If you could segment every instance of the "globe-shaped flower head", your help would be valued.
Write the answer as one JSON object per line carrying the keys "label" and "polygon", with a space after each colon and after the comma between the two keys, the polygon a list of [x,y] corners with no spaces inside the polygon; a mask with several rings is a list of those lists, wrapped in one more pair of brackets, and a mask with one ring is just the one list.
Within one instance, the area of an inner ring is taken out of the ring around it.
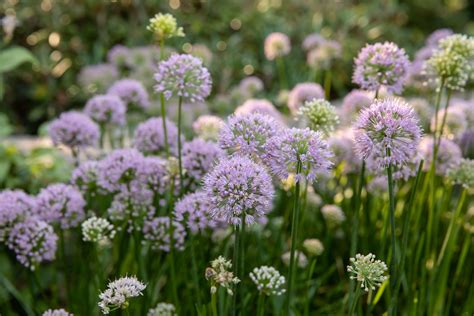
{"label": "globe-shaped flower head", "polygon": [[290,40],[287,35],[279,32],[275,32],[268,35],[265,40],[264,45],[264,51],[265,55],[268,60],[273,60],[279,57],[281,57],[289,54],[291,47]]}
{"label": "globe-shaped flower head", "polygon": [[109,283],[106,290],[100,293],[99,298],[100,300],[98,304],[103,314],[108,314],[112,311],[118,309],[126,309],[129,305],[129,299],[140,296],[142,295],[142,291],[146,289],[146,285],[140,281],[135,277],[123,277]]}
{"label": "globe-shaped flower head", "polygon": [[401,93],[404,84],[408,76],[409,60],[404,50],[399,48],[396,44],[389,42],[377,43],[372,45],[368,44],[361,50],[355,61],[355,68],[353,76],[353,82],[357,84],[363,89],[373,91],[379,90],[382,86],[386,87],[387,91],[395,93]]}
{"label": "globe-shaped flower head", "polygon": [[173,54],[170,58],[159,63],[158,70],[154,76],[157,83],[154,88],[159,93],[163,93],[166,99],[170,99],[172,96],[181,97],[184,101],[193,102],[202,102],[210,94],[212,82],[209,72],[203,65],[201,60],[191,55],[183,54]]}
{"label": "globe-shaped flower head", "polygon": [[113,95],[117,96],[129,107],[142,109],[146,109],[150,106],[149,95],[145,88],[141,82],[133,79],[123,79],[115,82],[107,91],[107,95]]}
{"label": "globe-shaped flower head", "polygon": [[184,37],[185,35],[182,27],[178,27],[176,19],[170,14],[166,14],[158,13],[154,17],[150,19],[147,29],[152,32],[158,41],[162,41],[162,40],[174,37]]}
{"label": "globe-shaped flower head", "polygon": [[55,310],[50,309],[46,311],[41,315],[44,316],[74,316],[74,315],[70,313],[63,309],[53,309]]}
{"label": "globe-shaped flower head", "polygon": [[[462,157],[461,149],[457,144],[450,140],[442,137],[440,141],[436,157],[436,168],[435,173],[442,176],[446,175],[449,169],[453,168],[458,165]],[[428,171],[432,162],[433,158],[433,137],[428,136],[423,138],[419,144],[418,148],[419,152],[424,160],[424,167],[425,171]]]}
{"label": "globe-shaped flower head", "polygon": [[185,143],[183,147],[182,159],[183,161],[183,166],[186,172],[185,176],[190,182],[191,187],[195,187],[199,185],[204,177],[215,165],[220,158],[226,154],[215,142],[208,142],[198,138],[197,138],[189,142]]}
{"label": "globe-shaped flower head", "polygon": [[365,291],[374,290],[382,284],[389,276],[384,275],[387,270],[387,267],[385,263],[379,260],[375,260],[375,255],[369,253],[368,255],[364,256],[358,253],[355,258],[350,258],[351,265],[347,266],[347,271],[352,274],[349,278],[356,280]]}
{"label": "globe-shaped flower head", "polygon": [[169,303],[162,302],[160,303],[159,303],[153,308],[148,311],[147,316],[177,316],[176,309],[174,305]]}
{"label": "globe-shaped flower head", "polygon": [[98,125],[91,120],[87,115],[73,111],[62,113],[59,118],[55,120],[50,124],[48,129],[50,137],[55,145],[61,144],[76,150],[90,146],[95,147],[98,142],[100,133]]}
{"label": "globe-shaped flower head", "polygon": [[122,126],[125,125],[126,119],[125,120],[126,107],[122,100],[118,96],[112,95],[96,95],[87,102],[85,108],[83,112],[95,121],[100,124],[110,124]]}
{"label": "globe-shaped flower head", "polygon": [[273,295],[278,296],[282,295],[286,291],[283,287],[285,283],[285,277],[280,274],[280,272],[273,267],[269,266],[262,266],[253,269],[253,271],[249,274],[251,279],[255,284],[259,292],[265,295],[269,296]]}
{"label": "globe-shaped flower head", "polygon": [[[166,252],[170,252],[170,218],[166,216],[167,217],[158,217],[150,219],[145,222],[143,227],[143,231],[144,239],[149,242],[153,250],[161,250]],[[177,250],[184,250],[184,243],[186,235],[186,231],[183,225],[177,221],[173,220],[172,222],[173,240],[173,248]]]}
{"label": "globe-shaped flower head", "polygon": [[220,130],[224,125],[224,121],[220,117],[212,115],[203,115],[198,117],[196,121],[192,124],[193,130],[199,137],[205,140],[210,141],[217,141],[219,136]]}
{"label": "globe-shaped flower head", "polygon": [[323,99],[315,99],[306,102],[299,110],[299,119],[303,120],[310,129],[316,131],[322,131],[326,135],[333,131],[339,123],[339,118],[336,112],[336,108],[327,101]]}
{"label": "globe-shaped flower head", "polygon": [[234,114],[237,115],[242,115],[252,113],[258,113],[267,115],[272,117],[279,122],[284,122],[281,114],[271,102],[267,100],[263,99],[249,99],[243,103],[243,104],[236,108]]}
{"label": "globe-shaped flower head", "polygon": [[223,160],[205,177],[204,184],[204,189],[207,193],[209,197],[211,205],[211,215],[214,220],[222,220],[234,225],[240,225],[244,216],[247,224],[251,224],[259,218],[263,217],[271,209],[274,190],[272,184],[272,179],[264,167],[254,162],[250,158],[238,156],[232,158]]}
{"label": "globe-shaped flower head", "polygon": [[420,140],[422,132],[415,111],[406,103],[400,99],[396,98],[388,98],[381,100],[376,100],[370,107],[363,110],[360,115],[355,125],[355,141],[356,151],[361,159],[367,159],[371,156],[376,166],[380,168],[385,168],[390,164],[394,166],[398,166],[406,164],[413,156]]}
{"label": "globe-shaped flower head", "polygon": [[311,183],[315,181],[318,175],[326,174],[332,165],[331,159],[333,155],[328,148],[328,143],[323,138],[321,133],[313,131],[307,128],[305,129],[291,128],[283,131],[280,135],[273,137],[268,141],[266,153],[264,159],[269,165],[273,173],[283,180],[287,179],[290,174],[295,174],[295,181],[306,180]]}
{"label": "globe-shaped flower head", "polygon": [[459,163],[453,168],[448,170],[448,176],[454,183],[459,184],[466,188],[471,190],[474,189],[474,160],[470,159],[461,159]]}
{"label": "globe-shaped flower head", "polygon": [[211,205],[208,199],[207,193],[203,191],[198,191],[184,196],[181,200],[176,203],[174,213],[175,218],[178,222],[183,223],[187,226],[193,234],[195,234],[206,229],[215,227],[216,223],[211,217],[210,214]]}
{"label": "globe-shaped flower head", "polygon": [[0,242],[5,241],[11,228],[17,223],[21,221],[26,217],[30,215],[35,211],[36,207],[36,200],[32,197],[28,195],[24,192],[19,190],[7,190],[0,192]]}
{"label": "globe-shaped flower head", "polygon": [[345,96],[342,102],[342,105],[340,109],[340,112],[343,122],[347,124],[351,124],[355,119],[358,115],[361,110],[371,105],[373,98],[367,91],[359,90],[353,90]]}
{"label": "globe-shaped flower head", "polygon": [[[140,151],[146,154],[158,154],[165,151],[165,135],[163,125],[163,121],[161,117],[154,117],[143,122],[138,125],[134,133],[133,146]],[[168,143],[171,153],[177,153],[177,149],[178,129],[172,121],[165,119],[167,132]]]}
{"label": "globe-shaped flower head", "polygon": [[307,82],[309,83],[301,83],[296,85],[290,92],[288,96],[288,107],[293,115],[297,115],[300,107],[306,102],[315,99],[319,99],[324,98],[324,92],[322,88],[319,84],[313,83]]}

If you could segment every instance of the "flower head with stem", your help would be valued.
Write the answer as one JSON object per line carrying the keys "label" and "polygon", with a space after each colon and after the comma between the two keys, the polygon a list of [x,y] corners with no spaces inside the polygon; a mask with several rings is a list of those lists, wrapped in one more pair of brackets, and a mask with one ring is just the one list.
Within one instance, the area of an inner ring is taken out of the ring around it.
{"label": "flower head with stem", "polygon": [[232,261],[228,260],[222,256],[217,257],[219,258],[213,260],[210,267],[206,268],[205,275],[206,280],[210,282],[211,287],[210,291],[214,295],[219,287],[224,287],[229,295],[234,295],[233,286],[241,281],[231,272],[232,266]]}
{"label": "flower head with stem", "polygon": [[382,283],[389,278],[385,274],[387,270],[387,265],[380,260],[376,260],[373,254],[369,253],[369,254],[365,256],[358,253],[355,258],[350,258],[351,265],[347,266],[347,271],[351,274],[350,278],[356,280],[365,291],[374,290],[382,284]]}
{"label": "flower head with stem", "polygon": [[176,316],[178,315],[176,311],[176,309],[174,305],[169,303],[162,302],[155,305],[157,306],[153,308],[148,311],[147,316]]}
{"label": "flower head with stem", "polygon": [[253,269],[253,271],[249,274],[251,279],[257,287],[258,291],[263,294],[269,296],[273,295],[276,296],[280,296],[286,291],[283,287],[285,283],[285,277],[280,274],[278,270],[273,267],[269,266],[262,266]]}
{"label": "flower head with stem", "polygon": [[156,39],[160,42],[167,39],[174,37],[184,37],[185,35],[182,27],[179,27],[177,24],[176,18],[170,14],[166,14],[158,13],[153,17],[149,20],[149,24],[146,29],[153,33]]}
{"label": "flower head with stem", "polygon": [[265,55],[268,60],[273,60],[279,57],[283,56],[288,55],[291,49],[290,39],[287,35],[279,32],[275,32],[268,35],[265,40],[264,45],[264,51]]}
{"label": "flower head with stem", "polygon": [[303,106],[300,107],[298,113],[300,120],[303,120],[310,129],[316,131],[322,131],[326,135],[334,131],[335,127],[339,124],[339,117],[336,112],[336,108],[327,101],[323,99],[314,99],[310,101],[306,101]]}
{"label": "flower head with stem", "polygon": [[98,304],[103,314],[108,314],[112,311],[120,309],[127,309],[129,306],[129,299],[140,296],[147,286],[135,277],[123,277],[109,283],[106,290],[100,293],[99,298],[100,300]]}
{"label": "flower head with stem", "polygon": [[457,165],[452,168],[448,170],[448,178],[450,178],[453,183],[461,185],[465,188],[470,190],[474,190],[474,160],[470,159],[461,159]]}
{"label": "flower head with stem", "polygon": [[107,244],[113,239],[115,235],[115,231],[114,227],[107,219],[103,218],[99,218],[94,215],[86,220],[81,224],[82,232],[82,237],[83,241],[101,244]]}

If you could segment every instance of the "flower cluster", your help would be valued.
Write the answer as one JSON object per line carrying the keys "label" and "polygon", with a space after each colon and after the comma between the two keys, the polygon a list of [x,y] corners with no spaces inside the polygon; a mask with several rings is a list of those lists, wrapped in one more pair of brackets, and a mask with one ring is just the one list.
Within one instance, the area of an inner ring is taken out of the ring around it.
{"label": "flower cluster", "polygon": [[457,165],[452,168],[448,170],[448,176],[454,183],[459,184],[468,189],[474,189],[474,160],[470,159],[461,159]]}
{"label": "flower cluster", "polygon": [[104,92],[113,82],[119,78],[119,72],[115,65],[107,64],[98,64],[94,65],[89,65],[82,68],[79,74],[77,79],[80,86],[85,90],[91,93]]}
{"label": "flower cluster", "polygon": [[210,267],[206,268],[205,273],[205,278],[210,282],[211,286],[210,293],[214,295],[217,291],[218,287],[222,287],[226,289],[229,295],[233,295],[232,287],[241,281],[236,277],[233,274],[230,270],[232,269],[232,264],[230,260],[226,260],[224,257],[220,256],[218,258],[212,261]]}
{"label": "flower cluster", "polygon": [[176,37],[184,37],[185,35],[182,27],[178,27],[176,19],[170,14],[166,14],[158,13],[154,17],[150,19],[147,29],[152,32],[158,41],[161,41],[169,38]]}
{"label": "flower cluster", "polygon": [[91,146],[91,147],[95,147],[98,142],[100,134],[99,128],[87,115],[77,112],[72,111],[68,112],[62,113],[59,118],[53,121],[48,128],[49,134],[54,144],[57,145],[61,144],[74,149],[78,149]]}
{"label": "flower cluster", "polygon": [[98,189],[97,183],[98,175],[98,165],[99,165],[97,161],[89,160],[91,161],[86,161],[82,163],[76,168],[73,171],[71,177],[71,184],[78,188],[81,192],[86,193],[84,192],[95,193]]}
{"label": "flower cluster", "polygon": [[273,118],[279,122],[283,122],[282,116],[280,113],[270,101],[263,99],[249,99],[241,105],[235,109],[235,115],[241,115],[253,113],[258,113],[263,114],[269,116]]}
{"label": "flower cluster", "polygon": [[258,92],[262,91],[264,88],[264,84],[261,79],[255,76],[250,76],[241,80],[239,84],[239,90],[242,95],[247,96],[253,96]]}
{"label": "flower cluster", "polygon": [[82,231],[82,237],[83,241],[97,243],[101,244],[105,244],[112,240],[115,235],[115,231],[114,227],[108,220],[104,218],[100,218],[93,216],[84,221],[81,225]]}
{"label": "flower cluster", "polygon": [[219,147],[216,143],[202,140],[202,139],[197,138],[184,144],[182,152],[182,163],[185,170],[187,179],[191,180],[193,188],[199,184],[200,184],[205,175],[211,170],[220,158],[224,156],[224,152]]}
{"label": "flower cluster", "polygon": [[324,249],[324,247],[322,243],[319,239],[307,239],[303,241],[303,246],[307,253],[313,256],[319,256],[323,253]]}
{"label": "flower cluster", "polygon": [[100,307],[103,314],[108,314],[112,311],[119,309],[126,309],[129,304],[129,299],[140,296],[147,286],[135,277],[123,277],[109,283],[106,290],[100,293],[99,297],[100,301],[97,305]]}
{"label": "flower cluster", "polygon": [[331,226],[335,226],[339,225],[344,221],[345,221],[346,217],[344,213],[340,207],[336,205],[328,204],[329,205],[325,205],[321,208],[321,212],[323,216],[323,217],[330,227]]}
{"label": "flower cluster", "polygon": [[342,102],[341,111],[340,109],[341,116],[344,122],[345,123],[349,124],[353,122],[355,118],[359,115],[360,111],[370,106],[373,101],[373,97],[368,92],[360,90],[353,90],[345,96]]}
{"label": "flower cluster", "polygon": [[[157,154],[164,151],[165,147],[165,136],[162,117],[153,117],[139,124],[135,130],[133,141],[133,146],[145,154]],[[167,132],[167,140],[171,153],[177,153],[177,149],[178,129],[174,123],[166,118],[165,121]]]}
{"label": "flower cluster", "polygon": [[354,131],[350,128],[346,128],[337,131],[331,135],[328,139],[328,144],[330,149],[334,155],[333,160],[335,166],[340,166],[342,171],[347,173],[352,172],[358,171],[361,161],[356,154],[354,148]]}
{"label": "flower cluster", "polygon": [[[152,249],[157,250],[161,250],[169,253],[171,244],[170,237],[170,221],[169,217],[157,217],[145,221],[143,228],[143,232],[145,240],[151,244]],[[171,225],[173,244],[173,248],[179,250],[184,250],[184,242],[186,235],[186,231],[182,224],[178,222],[173,220]]]}
{"label": "flower cluster", "polygon": [[174,305],[173,304],[161,302],[157,304],[155,308],[150,309],[147,314],[147,316],[177,316],[176,309]]}
{"label": "flower cluster", "polygon": [[352,274],[349,278],[356,280],[365,291],[374,290],[381,285],[384,281],[388,279],[388,276],[384,275],[387,270],[387,267],[385,263],[379,260],[375,260],[375,255],[369,253],[368,255],[364,256],[360,254],[356,254],[356,258],[350,258],[351,265],[347,266],[347,271]]}
{"label": "flower cluster", "polygon": [[36,202],[34,198],[19,190],[6,190],[1,192],[0,193],[0,242],[5,241],[11,228],[17,223],[21,221],[31,213],[35,212],[36,206]]}
{"label": "flower cluster", "polygon": [[55,310],[50,309],[46,311],[41,315],[44,316],[72,316],[74,315],[70,313],[63,309],[53,309]]}
{"label": "flower cluster", "polygon": [[329,135],[330,132],[334,131],[335,127],[339,124],[339,117],[336,112],[336,108],[327,101],[323,99],[313,99],[313,100],[305,102],[303,106],[300,107],[298,112],[299,118],[306,122],[306,124],[311,130],[318,131],[322,131],[325,135]]}
{"label": "flower cluster", "polygon": [[325,39],[315,47],[310,50],[307,55],[307,63],[311,68],[318,69],[330,69],[336,59],[340,58],[342,54],[342,47],[337,41]]}
{"label": "flower cluster", "polygon": [[[436,157],[435,166],[436,164],[435,174],[443,176],[447,174],[447,171],[457,165],[460,161],[462,157],[461,151],[458,145],[452,141],[445,138],[441,138],[439,143],[438,150]],[[419,152],[424,160],[424,170],[427,171],[429,170],[433,159],[433,137],[428,136],[423,138],[418,147]]]}
{"label": "flower cluster", "polygon": [[212,228],[216,226],[216,222],[211,218],[210,213],[211,206],[206,193],[202,191],[198,191],[186,195],[176,203],[174,213],[175,220],[186,225],[193,234],[195,234],[208,228]]}
{"label": "flower cluster", "polygon": [[[300,251],[296,250],[295,254],[295,258],[297,266],[300,268],[305,268],[308,264],[308,260],[304,253]],[[286,266],[289,266],[290,262],[291,255],[290,251],[286,252],[281,256],[281,258],[283,262]]]}
{"label": "flower cluster", "polygon": [[286,291],[283,287],[285,283],[285,277],[280,274],[278,270],[273,267],[266,266],[262,266],[253,269],[253,271],[249,274],[251,279],[257,287],[258,291],[268,296],[275,295],[273,296],[278,296],[282,295]]}
{"label": "flower cluster", "polygon": [[114,95],[96,95],[87,102],[83,112],[95,121],[100,124],[111,124],[121,126],[125,125],[126,121],[125,116],[126,111],[126,107],[122,100],[118,97]]}
{"label": "flower cluster", "polygon": [[113,95],[117,96],[129,107],[142,109],[146,109],[150,106],[149,95],[145,88],[140,81],[132,79],[123,79],[115,82],[107,91],[107,95]]}
{"label": "flower cluster", "polygon": [[315,99],[320,99],[324,98],[324,92],[322,88],[319,84],[313,83],[307,82],[309,83],[300,83],[295,86],[290,92],[288,96],[288,107],[293,115],[297,115],[300,107],[306,102]]}
{"label": "flower cluster", "polygon": [[265,40],[264,45],[264,51],[265,55],[268,60],[273,60],[279,57],[281,57],[289,54],[291,47],[290,40],[287,35],[279,32],[275,32],[268,35]]}
{"label": "flower cluster", "polygon": [[193,130],[199,137],[205,140],[210,141],[217,141],[218,139],[221,128],[223,127],[225,123],[220,117],[211,115],[203,115],[198,117],[196,121],[192,123]]}

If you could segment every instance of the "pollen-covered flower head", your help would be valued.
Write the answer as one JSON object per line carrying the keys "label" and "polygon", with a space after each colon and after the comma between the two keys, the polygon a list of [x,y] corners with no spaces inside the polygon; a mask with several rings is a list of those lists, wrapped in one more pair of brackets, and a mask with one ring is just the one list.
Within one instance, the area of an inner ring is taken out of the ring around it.
{"label": "pollen-covered flower head", "polygon": [[249,99],[241,105],[235,109],[234,114],[238,116],[239,115],[254,113],[258,113],[270,116],[279,122],[284,122],[281,114],[271,102],[267,100],[263,99]]}
{"label": "pollen-covered flower head", "polygon": [[159,13],[149,20],[149,25],[147,26],[147,30],[151,31],[159,42],[163,40],[174,37],[184,37],[185,35],[182,27],[178,27],[175,17],[168,13],[165,14]]}
{"label": "pollen-covered flower head", "polygon": [[[140,151],[146,154],[159,154],[165,150],[165,136],[162,117],[153,117],[139,124],[135,130],[134,134],[133,145],[136,148]],[[178,129],[174,123],[166,118],[165,121],[169,148],[171,153],[177,153],[177,149]]]}
{"label": "pollen-covered flower head", "polygon": [[375,255],[370,253],[365,256],[357,253],[355,258],[350,258],[351,265],[347,266],[347,271],[351,274],[350,278],[360,283],[361,288],[368,292],[370,290],[375,290],[389,277],[385,275],[388,268],[385,263],[379,260],[375,260]]}
{"label": "pollen-covered flower head", "polygon": [[185,176],[190,182],[191,187],[195,187],[199,185],[204,177],[215,165],[219,159],[225,155],[224,151],[220,149],[216,143],[207,141],[197,138],[196,137],[193,141],[187,142],[183,145],[182,158],[182,163],[186,173]]}
{"label": "pollen-covered flower head", "polygon": [[221,220],[234,225],[242,225],[241,221],[244,216],[247,224],[251,224],[271,210],[272,202],[274,191],[272,183],[272,179],[264,167],[256,163],[247,157],[241,156],[235,156],[231,158],[222,160],[204,179],[204,189],[208,194],[211,205],[211,217],[216,220]]}
{"label": "pollen-covered flower head", "polygon": [[22,265],[31,270],[35,270],[38,265],[44,261],[51,261],[55,259],[55,254],[57,247],[57,236],[54,232],[53,227],[47,223],[35,217],[29,217],[23,221],[16,223],[11,230],[7,239],[6,242],[7,247],[15,253],[17,259]]}
{"label": "pollen-covered flower head", "polygon": [[0,242],[5,241],[11,228],[17,223],[21,221],[26,217],[30,216],[35,211],[36,207],[36,200],[32,197],[28,195],[24,192],[20,190],[7,190],[0,192]]}
{"label": "pollen-covered flower head", "polygon": [[211,205],[206,192],[202,191],[198,191],[186,195],[175,204],[174,215],[175,220],[183,224],[194,234],[195,234],[208,228],[213,228],[216,226],[216,222],[211,217],[210,213]]}
{"label": "pollen-covered flower head", "polygon": [[[446,175],[447,171],[457,165],[460,161],[462,157],[461,150],[457,144],[450,140],[442,137],[439,144],[438,151],[436,156],[435,173],[442,176]],[[419,144],[418,149],[420,154],[424,160],[424,170],[428,171],[432,162],[433,156],[433,138],[430,136],[425,136]]]}
{"label": "pollen-covered flower head", "polygon": [[[166,216],[164,217],[157,217],[148,219],[144,224],[143,228],[143,232],[144,238],[146,242],[150,243],[152,250],[159,250],[169,252],[170,250],[170,218]],[[184,249],[184,244],[186,235],[186,231],[183,225],[177,221],[173,220],[172,222],[173,240],[173,249],[180,250],[180,251]]]}
{"label": "pollen-covered flower head", "polygon": [[253,269],[253,270],[249,275],[254,284],[256,285],[259,292],[265,295],[270,296],[280,296],[287,290],[283,288],[285,283],[285,277],[280,274],[280,272],[273,267],[269,266],[261,266]]}
{"label": "pollen-covered flower head", "polygon": [[81,225],[82,233],[82,237],[83,241],[97,243],[101,244],[105,244],[109,242],[114,238],[115,234],[115,230],[113,225],[106,219],[93,216],[84,221]]}
{"label": "pollen-covered flower head", "polygon": [[288,107],[293,115],[297,115],[300,107],[306,102],[315,99],[320,99],[324,98],[324,92],[321,86],[315,83],[308,82],[306,83],[300,83],[295,86],[290,92],[288,96]]}
{"label": "pollen-covered flower head", "polygon": [[41,190],[36,199],[37,203],[37,216],[48,223],[58,223],[62,229],[65,229],[78,226],[85,217],[85,213],[84,209],[86,203],[82,195],[74,186],[60,183],[52,184]]}
{"label": "pollen-covered flower head", "polygon": [[142,109],[146,109],[150,106],[150,102],[148,93],[143,85],[140,81],[132,79],[122,79],[115,82],[107,91],[107,95],[113,95],[117,96],[129,107],[133,107]]}
{"label": "pollen-covered flower head", "polygon": [[126,309],[129,305],[129,299],[140,296],[147,286],[135,277],[123,277],[109,283],[106,290],[98,295],[100,300],[98,304],[103,314],[108,314],[112,311],[119,309]]}
{"label": "pollen-covered flower head", "polygon": [[399,166],[407,163],[412,157],[415,152],[421,137],[422,132],[415,112],[407,103],[397,98],[388,98],[380,100],[376,100],[370,107],[363,110],[360,115],[355,125],[355,141],[356,151],[361,159],[367,159],[371,156],[374,161],[380,168],[384,168],[390,165]]}
{"label": "pollen-covered flower head", "polygon": [[461,159],[457,165],[452,168],[448,170],[448,176],[455,184],[459,184],[466,188],[471,190],[474,189],[474,160],[470,159]]}
{"label": "pollen-covered flower head", "polygon": [[41,315],[44,316],[72,316],[74,315],[68,312],[64,309],[50,309],[46,311]]}
{"label": "pollen-covered flower head", "polygon": [[98,125],[91,120],[87,115],[73,111],[61,113],[59,118],[54,120],[49,126],[48,129],[49,134],[52,140],[55,145],[59,145],[61,144],[76,149],[84,148],[89,146],[94,147],[97,145],[99,139],[100,133]]}
{"label": "pollen-covered flower head", "polygon": [[324,132],[323,134],[327,135],[334,130],[339,123],[339,117],[336,112],[336,108],[329,102],[323,99],[312,99],[314,100],[304,102],[304,105],[299,108],[298,115],[299,119],[304,121],[311,130]]}
{"label": "pollen-covered flower head", "polygon": [[174,305],[169,303],[162,302],[157,304],[155,308],[150,309],[147,314],[147,316],[177,316],[176,309]]}
{"label": "pollen-covered flower head", "polygon": [[266,152],[263,156],[264,161],[268,164],[273,173],[281,179],[287,179],[290,174],[294,174],[296,181],[306,180],[311,183],[315,181],[319,175],[326,174],[332,165],[331,159],[332,155],[328,147],[327,141],[323,139],[322,134],[311,130],[307,128],[305,129],[292,128],[283,130],[280,134],[270,139],[267,143]]}
{"label": "pollen-covered flower head", "polygon": [[279,32],[275,32],[269,34],[266,38],[264,44],[264,54],[268,60],[273,60],[279,57],[283,56],[288,55],[291,49],[290,39],[287,35]]}
{"label": "pollen-covered flower head", "polygon": [[341,111],[340,111],[343,121],[347,124],[351,124],[355,119],[358,115],[361,110],[365,108],[370,106],[374,99],[369,92],[361,90],[353,90],[345,96],[342,102]]}
{"label": "pollen-covered flower head", "polygon": [[208,141],[217,141],[219,137],[220,130],[225,125],[224,121],[220,117],[212,115],[200,115],[197,119],[192,125],[194,132],[201,138]]}
{"label": "pollen-covered flower head", "polygon": [[211,91],[212,81],[209,72],[203,65],[200,59],[188,54],[173,54],[170,58],[159,63],[158,70],[154,76],[156,81],[155,90],[159,93],[163,93],[166,99],[170,99],[172,96],[184,98],[182,99],[192,103],[199,102],[203,102],[205,98],[209,95]]}
{"label": "pollen-covered flower head", "polygon": [[367,44],[360,52],[355,61],[355,69],[353,75],[353,82],[359,85],[362,89],[372,91],[378,90],[382,87],[386,87],[388,92],[401,93],[404,84],[408,76],[409,60],[404,50],[399,48],[396,44],[389,42],[383,43]]}
{"label": "pollen-covered flower head", "polygon": [[228,260],[222,256],[217,257],[219,258],[213,260],[210,267],[206,268],[205,273],[205,278],[210,282],[211,288],[210,290],[212,295],[217,292],[218,287],[222,287],[226,289],[226,290],[229,295],[233,295],[233,291],[232,289],[234,285],[240,282],[240,281],[237,277],[233,275],[232,268],[232,261]]}
{"label": "pollen-covered flower head", "polygon": [[260,113],[251,113],[229,117],[227,122],[221,130],[219,140],[220,147],[232,154],[234,153],[247,155],[255,157],[261,157],[265,150],[265,146],[268,139],[278,134],[281,129],[280,124],[271,117]]}
{"label": "pollen-covered flower head", "polygon": [[84,113],[94,120],[96,122],[100,124],[110,124],[122,126],[125,125],[126,121],[125,115],[126,111],[126,107],[122,100],[118,96],[112,95],[97,95],[88,100],[85,107]]}

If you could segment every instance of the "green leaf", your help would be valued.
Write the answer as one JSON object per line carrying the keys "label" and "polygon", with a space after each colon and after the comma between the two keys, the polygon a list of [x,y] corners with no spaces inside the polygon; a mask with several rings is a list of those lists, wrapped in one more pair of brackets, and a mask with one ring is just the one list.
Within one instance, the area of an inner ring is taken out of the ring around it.
{"label": "green leaf", "polygon": [[26,49],[22,47],[11,47],[4,50],[0,51],[0,73],[2,73],[13,70],[22,64],[28,62],[34,64],[38,64],[38,60],[34,57],[32,53]]}
{"label": "green leaf", "polygon": [[0,101],[4,100],[3,99],[4,91],[4,80],[2,75],[0,73]]}

